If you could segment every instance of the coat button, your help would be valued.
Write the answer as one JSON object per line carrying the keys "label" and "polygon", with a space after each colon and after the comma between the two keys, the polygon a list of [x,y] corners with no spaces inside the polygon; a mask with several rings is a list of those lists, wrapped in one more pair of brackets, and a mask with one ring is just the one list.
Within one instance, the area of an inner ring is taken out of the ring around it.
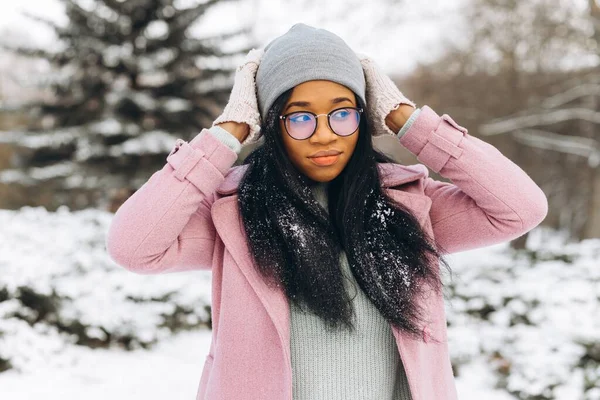
{"label": "coat button", "polygon": [[169,155],[175,154],[177,152],[184,142],[185,141],[179,138],[176,141],[174,146],[170,154]]}
{"label": "coat button", "polygon": [[426,343],[429,342],[431,335],[430,331],[429,326],[425,326],[423,329],[423,338]]}

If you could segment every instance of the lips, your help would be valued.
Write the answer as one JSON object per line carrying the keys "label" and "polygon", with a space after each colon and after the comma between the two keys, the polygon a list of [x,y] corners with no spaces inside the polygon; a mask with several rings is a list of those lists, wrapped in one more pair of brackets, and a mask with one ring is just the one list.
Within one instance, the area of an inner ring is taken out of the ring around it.
{"label": "lips", "polygon": [[329,150],[325,151],[320,151],[308,157],[314,165],[323,166],[329,166],[335,164],[337,161],[341,152],[336,150]]}
{"label": "lips", "polygon": [[335,150],[327,150],[325,151],[320,151],[309,156],[309,158],[321,157],[334,156],[341,154],[341,151]]}

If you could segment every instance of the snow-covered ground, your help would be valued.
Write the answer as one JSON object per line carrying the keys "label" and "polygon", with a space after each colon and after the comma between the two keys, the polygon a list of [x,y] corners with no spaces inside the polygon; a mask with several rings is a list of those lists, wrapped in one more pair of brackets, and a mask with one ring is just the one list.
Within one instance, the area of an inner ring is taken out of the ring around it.
{"label": "snow-covered ground", "polygon": [[29,400],[33,399],[62,400],[104,400],[108,399],[123,400],[194,400],[203,362],[210,346],[210,330],[196,330],[189,332],[183,332],[163,341],[151,351],[141,349],[130,352],[115,350],[80,348],[71,348],[59,355],[69,359],[69,363],[60,368],[50,367],[40,363],[35,370],[25,374],[21,374],[10,371],[0,374],[0,397],[4,400]]}
{"label": "snow-covered ground", "polygon": [[[17,211],[0,210],[0,370],[13,366],[0,374],[0,400],[42,399],[77,399],[193,399],[210,342],[210,330],[201,327],[209,316],[205,307],[210,301],[210,273],[205,271],[162,275],[136,275],[114,264],[105,251],[104,240],[112,214],[96,210],[72,212],[63,207],[56,212],[27,207]],[[455,274],[447,286],[448,336],[460,399],[534,399],[587,400],[600,399],[600,239],[567,245],[556,232],[536,228],[530,236],[526,252],[513,252],[504,244],[451,255],[448,260]],[[82,346],[75,343],[85,343],[96,348]]]}
{"label": "snow-covered ground", "polygon": [[[59,369],[49,368],[40,365],[36,372],[21,374],[10,372],[0,374],[0,393],[4,400],[26,400],[43,398],[49,400],[79,400],[83,398],[90,400],[123,399],[132,400],[193,400],[195,396],[204,358],[208,352],[210,341],[210,330],[197,330],[192,332],[180,333],[158,345],[153,351],[138,350],[131,352],[93,350],[84,348],[72,351],[73,364]],[[491,377],[485,366],[473,365],[473,371],[457,382],[460,398],[466,400],[506,400],[514,398],[501,391],[490,389]]]}

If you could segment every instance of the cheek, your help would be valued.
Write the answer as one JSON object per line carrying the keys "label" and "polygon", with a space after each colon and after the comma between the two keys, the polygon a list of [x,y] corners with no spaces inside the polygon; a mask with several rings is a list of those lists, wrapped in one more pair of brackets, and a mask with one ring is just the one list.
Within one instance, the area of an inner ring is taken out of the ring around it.
{"label": "cheek", "polygon": [[345,144],[345,150],[347,154],[347,160],[349,160],[353,153],[356,147],[358,141],[359,133],[358,131],[356,134],[349,138],[347,138],[347,142]]}
{"label": "cheek", "polygon": [[302,141],[297,141],[291,138],[284,130],[285,129],[280,122],[280,134],[282,138],[283,145],[287,154],[287,156],[293,163],[297,165],[300,158],[299,154],[303,154],[301,150],[302,146]]}
{"label": "cheek", "polygon": [[351,147],[352,151],[353,152],[356,147],[360,133],[360,131],[359,131],[354,135],[352,136],[351,141],[351,145],[348,147]]}

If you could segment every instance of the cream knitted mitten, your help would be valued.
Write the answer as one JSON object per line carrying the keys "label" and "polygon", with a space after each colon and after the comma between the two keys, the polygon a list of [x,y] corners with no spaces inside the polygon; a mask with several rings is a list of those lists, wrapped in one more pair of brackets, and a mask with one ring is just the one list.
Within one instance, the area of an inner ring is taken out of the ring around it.
{"label": "cream knitted mitten", "polygon": [[387,116],[392,110],[396,110],[401,104],[407,104],[416,107],[416,104],[404,96],[393,82],[372,59],[365,55],[360,53],[356,53],[361,63],[365,75],[366,87],[366,98],[368,111],[374,120],[374,129],[373,136],[378,136],[387,134],[396,135],[398,132],[394,132],[386,125],[385,120]]}
{"label": "cream knitted mitten", "polygon": [[234,79],[234,84],[228,102],[223,111],[215,120],[212,125],[230,121],[241,123],[246,123],[249,127],[249,134],[241,143],[242,145],[255,141],[260,128],[260,114],[257,101],[255,77],[261,59],[264,53],[264,49],[252,49],[246,56],[242,64],[237,67]]}

